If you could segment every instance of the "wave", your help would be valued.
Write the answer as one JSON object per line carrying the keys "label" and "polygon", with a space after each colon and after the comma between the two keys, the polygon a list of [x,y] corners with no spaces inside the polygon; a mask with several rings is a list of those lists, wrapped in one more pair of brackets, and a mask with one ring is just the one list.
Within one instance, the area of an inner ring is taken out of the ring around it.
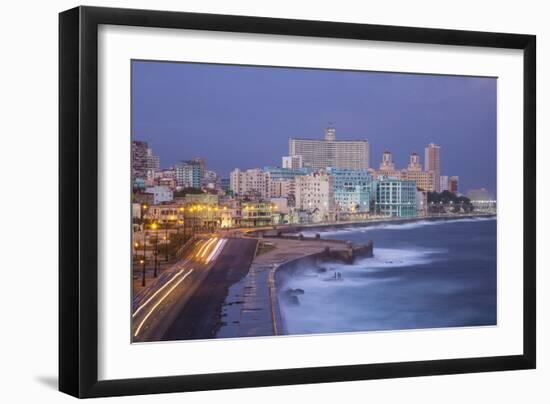
{"label": "wave", "polygon": [[416,229],[421,227],[442,225],[452,223],[464,223],[477,222],[492,221],[496,220],[496,217],[480,217],[478,218],[463,218],[440,220],[422,220],[398,223],[385,222],[377,224],[371,224],[367,223],[363,226],[347,227],[335,229],[336,228],[330,228],[325,230],[321,229],[314,231],[305,231],[301,233],[306,237],[313,237],[318,233],[323,235],[340,234],[355,232],[366,232],[372,230],[407,230]]}

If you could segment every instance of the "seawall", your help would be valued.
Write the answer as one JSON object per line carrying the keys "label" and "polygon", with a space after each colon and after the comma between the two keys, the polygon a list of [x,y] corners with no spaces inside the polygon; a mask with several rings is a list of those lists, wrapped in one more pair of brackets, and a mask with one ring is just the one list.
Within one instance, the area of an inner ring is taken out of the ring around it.
{"label": "seawall", "polygon": [[354,245],[348,242],[337,240],[329,240],[333,242],[345,243],[347,248],[343,249],[330,249],[330,247],[325,247],[323,251],[308,254],[284,262],[278,265],[274,265],[270,272],[268,279],[269,287],[269,292],[271,304],[274,335],[287,335],[286,325],[280,309],[280,299],[285,276],[291,276],[299,268],[305,266],[316,266],[321,267],[323,263],[337,261],[350,264],[361,258],[370,258],[374,256],[373,246],[373,242],[369,241],[366,245]]}

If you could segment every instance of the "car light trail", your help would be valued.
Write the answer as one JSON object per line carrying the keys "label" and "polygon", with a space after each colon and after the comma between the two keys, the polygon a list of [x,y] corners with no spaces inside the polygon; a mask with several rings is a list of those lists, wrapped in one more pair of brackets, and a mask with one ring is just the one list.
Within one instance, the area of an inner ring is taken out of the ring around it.
{"label": "car light trail", "polygon": [[167,282],[160,288],[136,310],[132,316],[133,317],[135,317],[141,310],[143,308],[156,296],[165,288],[177,278],[184,270],[185,269],[183,269],[178,272]]}
{"label": "car light trail", "polygon": [[208,263],[215,259],[216,259],[223,249],[223,248],[227,241],[227,239],[221,239],[220,241],[213,250],[206,260],[206,263]]}
{"label": "car light trail", "polygon": [[209,243],[208,247],[203,250],[200,256],[202,258],[204,257],[207,252],[217,239],[218,238],[212,238],[210,243]]}
{"label": "car light trail", "polygon": [[180,280],[169,289],[159,300],[151,309],[143,319],[137,328],[135,334],[134,332],[134,336],[138,335],[142,327],[146,321],[153,312],[162,302],[182,281],[186,279],[186,277],[192,273],[194,269],[190,269],[186,274],[182,276]]}
{"label": "car light trail", "polygon": [[[195,253],[195,257],[200,253],[208,241],[209,240],[199,240],[197,243],[197,247],[199,250],[199,251],[196,255]],[[201,245],[202,242],[202,247]]]}
{"label": "car light trail", "polygon": [[210,244],[214,241],[215,241],[215,238],[213,238],[205,242],[205,243],[199,250],[195,256],[195,258],[199,258],[201,255],[201,254],[208,246]]}

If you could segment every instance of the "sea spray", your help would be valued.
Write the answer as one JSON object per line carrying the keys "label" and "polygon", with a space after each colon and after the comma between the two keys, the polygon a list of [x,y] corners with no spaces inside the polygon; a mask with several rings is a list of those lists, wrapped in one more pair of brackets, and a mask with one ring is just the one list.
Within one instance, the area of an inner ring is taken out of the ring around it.
{"label": "sea spray", "polygon": [[[280,290],[302,290],[303,294],[298,295],[291,305],[279,298],[282,315],[285,319],[287,332],[291,334],[313,334],[336,332],[347,332],[489,325],[496,324],[496,220],[465,219],[441,222],[436,225],[422,223],[406,227],[397,232],[390,228],[355,229],[333,234],[331,238],[349,239],[359,243],[374,239],[374,258],[358,260],[352,265],[330,262],[319,264],[312,263],[294,268],[292,272],[280,275]],[[335,274],[341,274],[341,279],[333,281]]]}

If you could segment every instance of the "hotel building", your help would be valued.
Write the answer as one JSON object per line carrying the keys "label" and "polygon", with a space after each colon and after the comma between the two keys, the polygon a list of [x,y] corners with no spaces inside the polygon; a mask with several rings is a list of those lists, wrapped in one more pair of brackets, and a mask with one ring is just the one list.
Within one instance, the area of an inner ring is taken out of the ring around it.
{"label": "hotel building", "polygon": [[401,178],[405,180],[410,180],[415,181],[417,188],[424,191],[432,192],[436,189],[435,182],[435,173],[431,171],[422,170],[422,166],[420,162],[420,158],[417,153],[413,152],[410,156],[408,165],[406,170],[403,170]]}
{"label": "hotel building", "polygon": [[396,168],[390,151],[386,150],[383,154],[381,163],[378,170],[371,170],[371,173],[375,179],[385,179],[389,178],[414,181],[418,189],[425,191],[432,192],[435,190],[435,173],[432,171],[428,171],[422,170],[422,165],[420,162],[420,156],[414,152],[409,156],[409,163],[406,169],[400,170]]}
{"label": "hotel building", "polygon": [[369,144],[367,140],[336,140],[336,132],[334,127],[325,128],[325,139],[311,139],[289,138],[289,156],[293,157],[300,156],[304,167],[310,167],[315,170],[324,169],[328,167],[351,169],[367,169],[369,166]]}

